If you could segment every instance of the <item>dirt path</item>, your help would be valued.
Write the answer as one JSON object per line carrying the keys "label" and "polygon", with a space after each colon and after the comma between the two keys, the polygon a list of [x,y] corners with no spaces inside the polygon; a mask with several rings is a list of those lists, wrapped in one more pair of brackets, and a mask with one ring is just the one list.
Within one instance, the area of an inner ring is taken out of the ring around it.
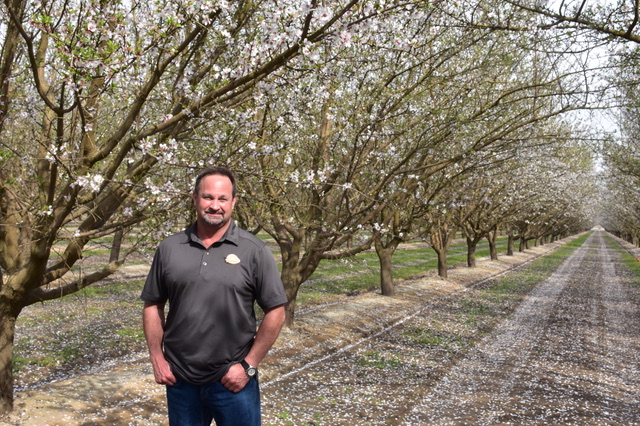
{"label": "dirt path", "polygon": [[[432,274],[398,285],[396,297],[386,298],[372,292],[299,315],[295,328],[284,331],[261,369],[263,396],[263,420],[265,425],[444,424],[631,424],[640,417],[638,372],[639,364],[639,287],[632,288],[617,254],[607,248],[598,232],[551,277],[527,295],[516,295],[502,304],[492,301],[490,293],[482,295],[473,289],[486,279],[555,249],[563,243],[548,244],[495,261],[480,260],[478,268],[455,268],[447,281]],[[145,353],[138,353],[118,364],[99,366],[90,374],[17,393],[15,412],[0,425],[165,425],[164,389],[153,383]],[[505,322],[501,319],[518,305],[518,309]]]}
{"label": "dirt path", "polygon": [[629,287],[614,266],[618,264],[617,255],[606,245],[600,233],[594,233],[585,244],[570,257],[554,275],[537,287],[511,317],[482,342],[477,349],[454,368],[422,402],[414,407],[408,420],[417,424],[431,423],[444,424],[600,424],[631,424],[640,422],[640,384],[638,375],[640,366],[640,328],[638,287]]}

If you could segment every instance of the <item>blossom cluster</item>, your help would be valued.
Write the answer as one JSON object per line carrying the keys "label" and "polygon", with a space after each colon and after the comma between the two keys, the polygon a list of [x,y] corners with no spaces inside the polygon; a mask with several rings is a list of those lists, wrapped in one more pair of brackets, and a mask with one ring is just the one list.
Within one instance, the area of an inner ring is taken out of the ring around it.
{"label": "blossom cluster", "polygon": [[83,188],[88,188],[92,192],[97,192],[101,189],[103,182],[104,184],[104,179],[102,175],[98,174],[89,174],[84,176],[79,176],[73,185]]}

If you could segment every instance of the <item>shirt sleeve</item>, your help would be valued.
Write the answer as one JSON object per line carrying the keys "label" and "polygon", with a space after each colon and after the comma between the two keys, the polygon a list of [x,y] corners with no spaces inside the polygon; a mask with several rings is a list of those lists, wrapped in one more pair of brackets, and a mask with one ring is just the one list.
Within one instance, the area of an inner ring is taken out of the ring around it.
{"label": "shirt sleeve", "polygon": [[156,252],[144,286],[140,297],[142,301],[149,303],[156,304],[165,303],[168,298],[166,288],[163,284],[162,272],[161,250],[159,247]]}
{"label": "shirt sleeve", "polygon": [[257,291],[256,298],[257,302],[262,309],[269,309],[286,303],[288,299],[284,290],[284,286],[281,279],[274,257],[269,247],[264,245],[259,253],[257,284]]}

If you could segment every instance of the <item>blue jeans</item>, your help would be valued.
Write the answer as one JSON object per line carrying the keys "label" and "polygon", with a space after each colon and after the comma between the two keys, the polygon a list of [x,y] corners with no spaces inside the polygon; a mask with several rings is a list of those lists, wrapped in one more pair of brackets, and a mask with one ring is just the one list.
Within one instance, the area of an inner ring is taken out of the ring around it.
{"label": "blue jeans", "polygon": [[219,382],[203,385],[196,385],[180,380],[174,386],[167,386],[167,396],[169,420],[170,426],[209,426],[214,419],[217,426],[231,425],[236,426],[257,426],[261,425],[260,392],[257,378],[252,378],[246,386],[240,392],[234,393],[228,390]]}

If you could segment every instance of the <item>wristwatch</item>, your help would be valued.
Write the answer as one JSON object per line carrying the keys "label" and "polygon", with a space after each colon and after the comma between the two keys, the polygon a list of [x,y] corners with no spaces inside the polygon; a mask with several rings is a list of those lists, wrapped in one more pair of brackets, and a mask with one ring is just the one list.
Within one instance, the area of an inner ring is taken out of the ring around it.
{"label": "wristwatch", "polygon": [[252,366],[245,361],[244,360],[240,362],[243,367],[247,376],[251,378],[256,376],[258,371],[256,367]]}

